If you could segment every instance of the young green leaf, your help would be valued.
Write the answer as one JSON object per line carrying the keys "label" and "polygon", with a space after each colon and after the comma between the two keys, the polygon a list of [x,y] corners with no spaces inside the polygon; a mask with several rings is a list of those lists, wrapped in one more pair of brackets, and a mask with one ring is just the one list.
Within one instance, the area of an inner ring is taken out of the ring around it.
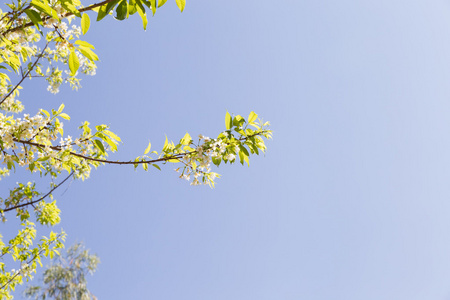
{"label": "young green leaf", "polygon": [[37,11],[30,9],[25,10],[25,12],[33,23],[34,25],[39,26],[37,25],[42,25],[42,20],[39,13]]}
{"label": "young green leaf", "polygon": [[137,11],[136,4],[136,0],[130,0],[128,4],[129,4],[128,7],[128,14],[131,15],[135,14]]}
{"label": "young green leaf", "polygon": [[156,11],[156,0],[150,0],[151,4],[151,7],[153,15],[155,15]]}
{"label": "young green leaf", "polygon": [[81,21],[81,27],[83,36],[85,34],[86,34],[89,29],[90,25],[90,19],[88,15],[89,14],[84,13],[82,16]]}
{"label": "young green leaf", "polygon": [[115,134],[112,132],[108,130],[104,130],[103,133],[109,136],[113,139],[117,141],[121,141],[120,137]]}
{"label": "young green leaf", "polygon": [[164,5],[167,1],[168,0],[159,0],[158,3],[158,8]]}
{"label": "young green leaf", "polygon": [[58,114],[62,112],[65,107],[65,105],[63,104],[61,104],[57,111]]}
{"label": "young green leaf", "polygon": [[105,17],[105,16],[109,14],[110,11],[114,9],[114,7],[118,4],[120,0],[113,0],[113,1],[103,5],[104,6],[101,6],[98,12],[97,21],[99,21]]}
{"label": "young green leaf", "polygon": [[240,144],[239,143],[239,148],[241,152],[242,152],[247,156],[249,156],[249,152],[248,151],[245,147]]}
{"label": "young green leaf", "polygon": [[69,67],[71,71],[71,75],[74,76],[76,73],[80,65],[78,58],[74,50],[72,50],[69,57]]}
{"label": "young green leaf", "polygon": [[49,16],[59,20],[58,14],[57,13],[53,8],[49,6],[47,2],[43,3],[41,1],[37,0],[32,0],[30,4],[35,8],[40,11],[48,15]]}
{"label": "young green leaf", "polygon": [[66,0],[63,0],[59,1],[61,6],[66,10],[71,13],[75,15],[76,16],[81,18],[81,15],[79,11],[76,7],[76,5],[75,1]]}
{"label": "young green leaf", "polygon": [[253,112],[250,112],[248,119],[248,123],[252,123],[253,122],[257,119],[258,115],[256,113],[252,111]]}
{"label": "young green leaf", "polygon": [[140,1],[136,1],[136,7],[137,11],[140,16],[142,20],[144,30],[146,30],[147,24],[148,22],[144,7]]}
{"label": "young green leaf", "polygon": [[229,130],[231,129],[232,124],[232,120],[231,116],[227,111],[226,115],[225,120],[226,129]]}
{"label": "young green leaf", "polygon": [[92,61],[96,61],[98,60],[98,56],[90,49],[82,46],[79,46],[78,49],[81,53],[82,54],[87,58]]}
{"label": "young green leaf", "polygon": [[116,16],[114,17],[118,20],[123,20],[128,17],[128,4],[126,0],[122,0],[117,7],[116,12]]}
{"label": "young green leaf", "polygon": [[144,154],[146,154],[150,151],[151,147],[151,143],[150,141],[147,147],[144,152]]}
{"label": "young green leaf", "polygon": [[74,44],[84,47],[92,49],[95,49],[94,46],[89,43],[85,41],[79,40],[78,40],[74,42]]}
{"label": "young green leaf", "polygon": [[69,115],[65,113],[63,113],[59,114],[60,117],[67,120],[70,120],[70,116]]}
{"label": "young green leaf", "polygon": [[190,135],[188,134],[190,133],[186,133],[184,137],[181,139],[180,143],[183,145],[189,145],[192,139]]}
{"label": "young green leaf", "polygon": [[181,12],[183,12],[183,11],[185,7],[186,1],[184,0],[176,0],[176,3]]}
{"label": "young green leaf", "polygon": [[163,148],[163,152],[168,146],[169,145],[167,135],[165,141]]}
{"label": "young green leaf", "polygon": [[94,141],[96,147],[103,153],[105,153],[105,150],[103,144],[100,140],[96,139]]}

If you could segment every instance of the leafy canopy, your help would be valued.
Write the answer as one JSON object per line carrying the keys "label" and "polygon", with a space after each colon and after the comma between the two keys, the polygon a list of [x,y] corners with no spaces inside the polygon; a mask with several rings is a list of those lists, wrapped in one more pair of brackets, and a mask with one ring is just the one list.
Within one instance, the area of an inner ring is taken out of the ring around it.
{"label": "leafy canopy", "polygon": [[87,275],[92,275],[95,271],[100,260],[97,255],[92,254],[84,248],[84,244],[78,243],[69,248],[64,254],[58,256],[52,260],[52,264],[44,271],[41,285],[31,285],[27,287],[24,293],[27,298],[33,298],[37,300],[43,299],[85,300],[98,299],[87,289]]}

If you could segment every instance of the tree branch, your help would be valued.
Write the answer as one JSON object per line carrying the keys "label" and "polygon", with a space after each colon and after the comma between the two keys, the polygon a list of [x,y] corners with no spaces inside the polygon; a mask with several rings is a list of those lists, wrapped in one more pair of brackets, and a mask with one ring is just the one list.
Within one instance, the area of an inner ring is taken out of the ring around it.
{"label": "tree branch", "polygon": [[[110,2],[115,1],[113,0],[107,0],[94,4],[90,5],[86,7],[78,9],[79,12],[82,12],[89,11],[97,7],[101,6]],[[24,28],[30,27],[34,25],[34,23],[30,22],[21,26],[8,29],[4,34],[5,35],[9,33],[14,32],[21,29],[26,29]],[[63,19],[75,14],[68,12],[62,16]],[[50,16],[45,16],[47,17],[42,18],[43,23],[44,22],[49,19],[50,19]]]}
{"label": "tree branch", "polygon": [[3,212],[7,212],[18,208],[24,207],[28,205],[32,205],[43,200],[47,197],[55,190],[58,188],[63,184],[71,177],[73,176],[74,172],[72,171],[67,177],[52,189],[46,194],[40,198],[30,202],[25,203],[11,207],[4,209]]}
{"label": "tree branch", "polygon": [[[71,151],[69,153],[74,156],[76,156],[87,160],[99,162],[108,164],[127,165],[132,165],[148,163],[153,163],[171,160],[172,159],[178,159],[178,161],[181,157],[197,152],[195,151],[183,153],[178,154],[167,157],[157,159],[142,161],[113,161],[104,159],[100,159],[87,156]],[[41,144],[33,142],[21,140],[14,138],[13,141],[19,143],[25,144],[41,148],[41,149],[45,149],[46,145]],[[63,147],[59,146],[48,146],[51,150],[61,151]]]}
{"label": "tree branch", "polygon": [[[126,165],[150,164],[160,162],[168,161],[174,159],[180,160],[184,156],[192,154],[198,151],[193,151],[189,152],[181,153],[166,157],[151,160],[133,161],[115,161],[95,158],[88,156],[83,155],[72,151],[68,152],[74,156],[76,156],[88,160],[107,164]],[[14,142],[25,144],[37,147],[44,149],[48,147],[53,150],[60,151],[64,149],[60,146],[50,146],[37,143],[29,141],[20,140],[13,138]],[[266,132],[266,129],[261,132],[257,133],[244,137],[239,138],[240,141],[246,140],[251,137],[258,136]]]}

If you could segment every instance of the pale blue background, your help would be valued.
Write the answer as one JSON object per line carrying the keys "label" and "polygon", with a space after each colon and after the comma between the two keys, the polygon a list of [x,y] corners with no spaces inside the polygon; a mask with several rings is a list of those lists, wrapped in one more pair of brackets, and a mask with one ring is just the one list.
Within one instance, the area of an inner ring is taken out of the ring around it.
{"label": "pale blue background", "polygon": [[162,147],[165,134],[176,141],[187,132],[212,136],[223,130],[225,111],[247,115],[252,109],[273,124],[274,140],[269,142],[267,156],[251,158],[251,167],[221,166],[218,171],[223,175],[214,190],[204,187],[190,187],[168,166],[162,171],[134,172],[132,167],[101,167],[85,182],[73,182],[67,190],[59,190],[55,195],[62,210],[62,226],[69,235],[68,244],[81,240],[102,258],[98,271],[89,281],[90,288],[99,299],[176,299],[209,300],[285,299],[290,300],[450,299],[450,2],[441,0],[415,1],[398,0],[364,1],[187,1],[185,13],[180,14],[174,2],[170,0],[150,21],[147,32],[143,32],[138,15],[121,23],[112,19],[93,24],[85,40],[94,43],[101,59],[97,76],[83,79],[83,89],[75,93],[66,89],[56,96],[46,94],[44,85],[23,92],[26,106],[33,112],[39,107],[57,107],[63,101],[72,119],[66,126],[68,130],[87,120],[94,124],[107,123],[125,142],[113,159],[129,159],[141,154],[151,139],[155,149]]}

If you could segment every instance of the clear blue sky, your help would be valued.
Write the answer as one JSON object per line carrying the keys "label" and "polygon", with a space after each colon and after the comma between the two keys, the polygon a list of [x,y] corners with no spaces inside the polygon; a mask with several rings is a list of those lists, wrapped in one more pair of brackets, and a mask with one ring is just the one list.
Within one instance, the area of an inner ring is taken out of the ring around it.
{"label": "clear blue sky", "polygon": [[247,115],[252,109],[271,122],[275,134],[265,157],[253,157],[250,168],[238,165],[219,167],[222,176],[214,190],[204,187],[192,187],[179,179],[171,166],[147,173],[124,167],[101,167],[86,182],[73,182],[67,190],[55,194],[62,212],[62,226],[69,235],[68,244],[82,240],[103,262],[88,284],[98,299],[269,300],[378,300],[383,299],[412,300],[450,300],[450,2],[441,0],[319,1],[188,1],[184,12],[180,15],[173,0],[169,1],[149,22],[148,30],[144,33],[138,15],[121,23],[112,19],[93,24],[85,40],[94,43],[101,60],[97,75],[83,79],[83,88],[76,93],[66,88],[56,96],[46,93],[44,84],[24,91],[22,99],[32,112],[39,107],[58,107],[63,101],[72,119],[66,128],[74,128],[84,121],[108,124],[125,141],[115,159],[128,159],[142,154],[150,139],[156,149],[162,146],[165,134],[176,141],[186,133],[214,136],[223,129],[225,111]]}

